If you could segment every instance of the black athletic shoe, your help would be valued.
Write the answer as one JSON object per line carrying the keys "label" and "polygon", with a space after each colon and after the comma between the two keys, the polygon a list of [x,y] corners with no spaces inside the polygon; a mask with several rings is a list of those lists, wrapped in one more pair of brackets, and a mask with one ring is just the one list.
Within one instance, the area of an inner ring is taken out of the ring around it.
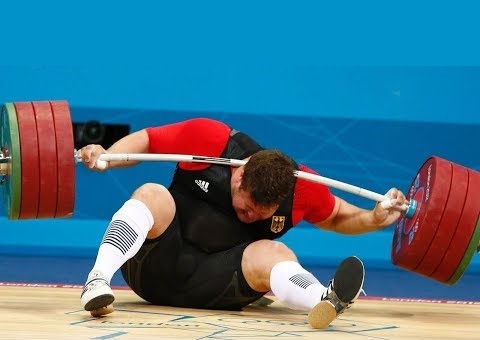
{"label": "black athletic shoe", "polygon": [[331,280],[320,302],[309,312],[308,321],[313,328],[320,329],[327,328],[330,323],[340,314],[350,307],[361,293],[363,285],[365,273],[363,263],[359,258],[352,256],[343,260],[337,269],[333,280]]}

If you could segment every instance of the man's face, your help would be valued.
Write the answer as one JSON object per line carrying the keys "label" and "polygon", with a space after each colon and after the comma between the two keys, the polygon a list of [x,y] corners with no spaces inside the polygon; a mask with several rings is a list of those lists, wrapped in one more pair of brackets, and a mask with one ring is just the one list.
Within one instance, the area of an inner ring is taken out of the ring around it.
{"label": "man's face", "polygon": [[270,218],[278,208],[278,205],[270,207],[261,207],[254,204],[251,198],[250,193],[246,191],[239,188],[241,183],[241,176],[243,173],[243,169],[239,168],[237,171],[232,174],[231,192],[232,194],[232,205],[240,221],[244,223],[252,223],[259,220],[264,220]]}

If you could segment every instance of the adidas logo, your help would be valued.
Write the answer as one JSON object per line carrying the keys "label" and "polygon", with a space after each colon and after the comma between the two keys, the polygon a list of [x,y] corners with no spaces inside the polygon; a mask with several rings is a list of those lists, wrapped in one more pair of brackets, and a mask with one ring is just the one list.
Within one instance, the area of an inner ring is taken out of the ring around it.
{"label": "adidas logo", "polygon": [[208,192],[209,182],[208,182],[201,180],[197,180],[199,179],[195,180],[195,182],[204,192]]}

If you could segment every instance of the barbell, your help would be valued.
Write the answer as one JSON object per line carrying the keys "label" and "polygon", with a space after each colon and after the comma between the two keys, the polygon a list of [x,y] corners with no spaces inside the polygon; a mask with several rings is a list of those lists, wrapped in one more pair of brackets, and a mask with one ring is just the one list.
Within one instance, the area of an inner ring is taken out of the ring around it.
{"label": "barbell", "polygon": [[[478,247],[480,239],[480,203],[476,197],[480,189],[480,173],[437,156],[431,156],[423,164],[414,178],[406,194],[410,204],[401,207],[402,215],[395,225],[391,251],[391,260],[394,265],[448,285],[456,283],[464,273]],[[75,199],[75,165],[81,161],[74,147],[73,131],[69,106],[66,101],[36,101],[26,102],[5,103],[1,110],[0,149],[0,173],[4,205],[9,219],[65,218],[73,215]],[[205,156],[164,154],[102,154],[97,165],[102,166],[108,161],[155,161],[196,162],[237,166],[245,165],[246,161]],[[391,200],[383,195],[355,186],[328,178],[296,170],[293,174],[299,178],[323,184],[373,200],[387,208],[391,207]]]}

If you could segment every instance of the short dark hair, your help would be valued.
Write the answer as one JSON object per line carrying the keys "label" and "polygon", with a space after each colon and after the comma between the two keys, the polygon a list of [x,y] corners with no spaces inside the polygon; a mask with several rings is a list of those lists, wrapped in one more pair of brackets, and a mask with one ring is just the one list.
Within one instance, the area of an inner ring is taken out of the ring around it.
{"label": "short dark hair", "polygon": [[250,193],[252,199],[255,204],[264,207],[269,207],[273,205],[281,204],[293,188],[296,180],[293,172],[295,168],[294,163],[289,157],[277,150],[267,149],[258,152],[252,155],[244,167],[244,171],[240,188]]}

